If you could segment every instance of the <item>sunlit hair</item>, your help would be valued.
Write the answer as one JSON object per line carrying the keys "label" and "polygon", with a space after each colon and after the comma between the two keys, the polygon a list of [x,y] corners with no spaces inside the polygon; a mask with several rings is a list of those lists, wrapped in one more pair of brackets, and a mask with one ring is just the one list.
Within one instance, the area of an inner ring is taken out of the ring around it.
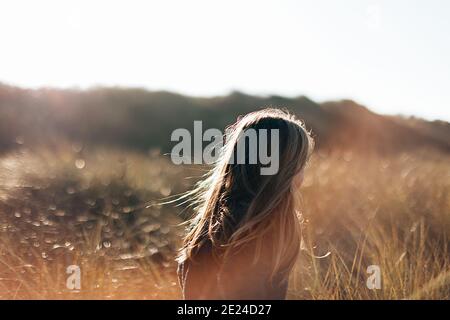
{"label": "sunlit hair", "polygon": [[[297,198],[298,192],[293,185],[293,179],[305,166],[314,146],[313,140],[305,128],[303,123],[288,112],[270,108],[250,113],[244,116],[226,130],[225,143],[218,160],[205,179],[199,182],[194,190],[185,195],[194,207],[195,215],[190,222],[190,227],[177,258],[178,262],[195,259],[195,253],[209,241],[216,257],[227,257],[228,253],[251,243],[256,246],[254,262],[257,261],[263,247],[271,249],[271,273],[272,277],[281,273],[292,266],[298,254],[300,245],[300,225],[297,214]],[[261,164],[247,164],[231,163],[230,159],[236,154],[237,144],[244,131],[251,128],[256,129],[279,130],[279,171],[273,175],[260,175]]]}

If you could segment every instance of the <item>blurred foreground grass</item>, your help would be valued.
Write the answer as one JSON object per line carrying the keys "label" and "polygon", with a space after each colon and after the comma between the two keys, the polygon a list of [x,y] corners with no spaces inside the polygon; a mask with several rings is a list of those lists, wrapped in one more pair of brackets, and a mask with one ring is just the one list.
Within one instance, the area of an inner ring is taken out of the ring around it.
{"label": "blurred foreground grass", "polygon": [[[180,298],[173,258],[183,230],[179,225],[183,220],[182,208],[171,205],[159,206],[157,200],[187,190],[195,180],[187,177],[202,175],[202,168],[189,168],[173,165],[168,157],[153,151],[147,155],[109,149],[86,150],[80,144],[69,144],[51,149],[30,150],[23,148],[0,157],[0,299],[153,299]],[[290,283],[288,298],[295,299],[450,299],[449,233],[450,229],[450,155],[424,149],[418,152],[386,156],[345,153],[316,153],[308,170],[303,190],[304,236],[303,249]],[[81,269],[81,291],[72,291],[66,288],[66,268],[70,265],[79,265]],[[368,265],[379,265],[382,273],[382,290],[369,290],[366,286]]]}

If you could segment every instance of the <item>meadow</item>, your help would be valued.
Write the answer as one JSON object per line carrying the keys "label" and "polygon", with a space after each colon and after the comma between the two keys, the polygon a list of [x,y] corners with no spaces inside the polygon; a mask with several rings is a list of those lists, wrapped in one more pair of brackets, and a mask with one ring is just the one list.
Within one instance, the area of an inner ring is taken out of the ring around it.
{"label": "meadow", "polygon": [[[184,229],[181,224],[191,213],[183,207],[171,204],[161,205],[164,200],[189,189],[206,171],[207,167],[174,165],[165,153],[155,148],[146,153],[111,147],[88,147],[80,143],[62,142],[50,147],[28,147],[27,142],[18,139],[19,147],[0,155],[0,299],[177,299],[181,297],[177,282],[174,258]],[[366,153],[347,150],[317,150],[309,163],[302,192],[303,237],[301,254],[291,278],[288,293],[288,299],[450,299],[450,183],[450,154],[434,149],[421,149],[385,154]],[[66,287],[68,265],[79,265],[81,272],[81,290],[71,290]],[[370,290],[366,285],[369,265],[378,265],[381,271],[381,289]]]}

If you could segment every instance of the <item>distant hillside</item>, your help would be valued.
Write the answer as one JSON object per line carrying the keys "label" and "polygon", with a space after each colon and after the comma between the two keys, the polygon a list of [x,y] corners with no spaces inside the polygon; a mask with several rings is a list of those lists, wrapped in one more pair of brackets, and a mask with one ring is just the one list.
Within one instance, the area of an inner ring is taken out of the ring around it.
{"label": "distant hillside", "polygon": [[424,135],[429,137],[435,140],[441,141],[444,145],[449,144],[450,136],[450,123],[443,121],[439,120],[433,121],[426,121],[422,119],[413,117],[407,117],[409,118],[401,117],[393,117],[393,120],[402,125],[407,126],[411,128],[416,131],[420,131]]}
{"label": "distant hillside", "polygon": [[305,97],[287,98],[276,96],[264,97],[252,96],[237,92],[224,96],[209,98],[190,97],[163,91],[153,92],[142,89],[106,88],[94,88],[87,91],[46,89],[34,90],[23,89],[0,84],[0,150],[6,150],[23,143],[31,146],[56,143],[61,138],[74,140],[93,145],[111,145],[146,151],[151,148],[159,148],[168,153],[172,145],[169,134],[176,128],[192,128],[193,120],[203,120],[205,128],[215,127],[222,130],[240,115],[267,106],[286,108],[305,120],[308,127],[312,130],[317,142],[318,148],[389,152],[421,147],[437,148],[446,152],[450,151],[449,123],[443,122],[429,122],[422,120],[378,115],[350,100],[318,104]]}

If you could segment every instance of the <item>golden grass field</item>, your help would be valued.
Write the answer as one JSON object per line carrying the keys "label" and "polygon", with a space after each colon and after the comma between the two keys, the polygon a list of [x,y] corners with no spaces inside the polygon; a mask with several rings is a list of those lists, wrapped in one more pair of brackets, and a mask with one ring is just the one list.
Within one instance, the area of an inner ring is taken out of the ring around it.
{"label": "golden grass field", "polygon": [[[173,258],[183,231],[179,225],[187,215],[183,208],[170,205],[159,205],[162,199],[185,191],[205,172],[205,168],[174,166],[167,157],[155,151],[145,154],[109,149],[88,150],[80,145],[66,144],[52,148],[31,150],[24,148],[0,156],[0,299],[180,299]],[[430,150],[419,150],[412,153],[385,155],[318,151],[311,160],[302,190],[304,222],[302,252],[290,282],[288,299],[450,299],[450,283],[449,237],[450,229],[450,155]],[[69,290],[66,286],[66,267],[77,264],[81,269],[81,290]],[[369,290],[366,286],[368,265],[378,265],[381,270],[381,290]]]}

